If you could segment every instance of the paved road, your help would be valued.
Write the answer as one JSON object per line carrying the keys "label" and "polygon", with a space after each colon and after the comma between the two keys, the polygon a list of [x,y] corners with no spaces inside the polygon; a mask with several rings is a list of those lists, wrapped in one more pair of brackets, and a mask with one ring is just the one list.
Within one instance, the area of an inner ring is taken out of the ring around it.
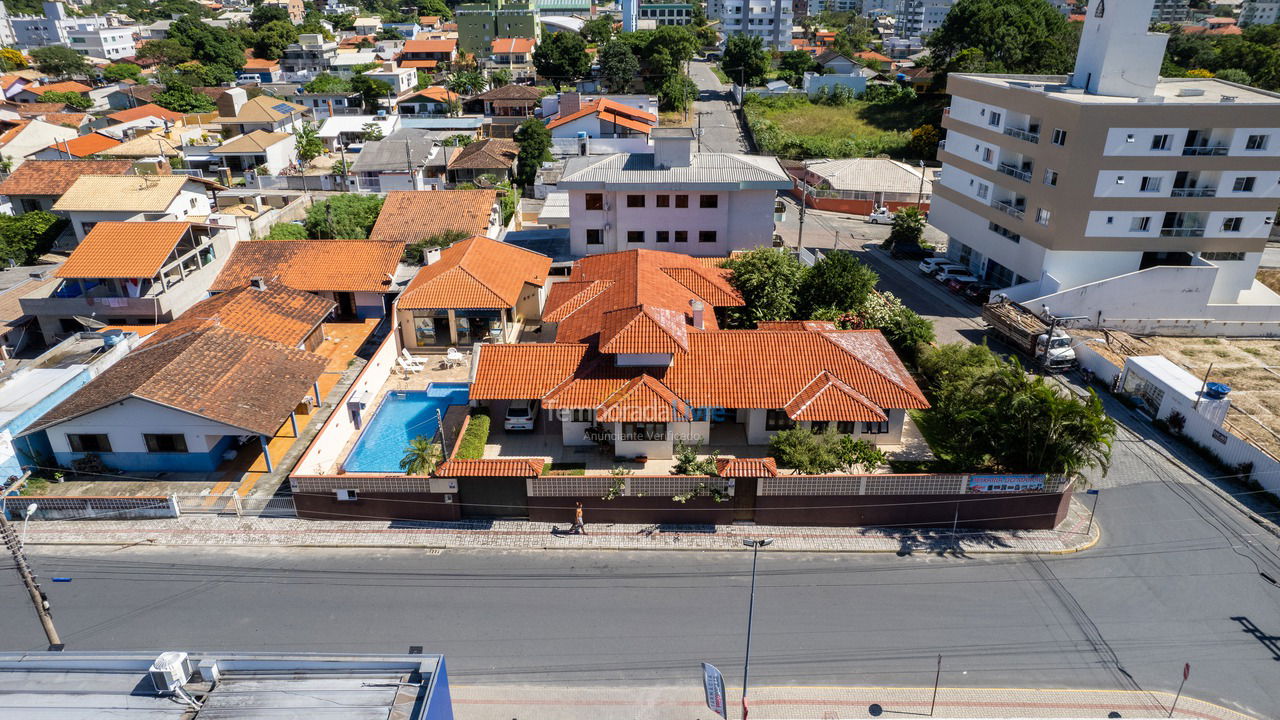
{"label": "paved road", "polygon": [[[752,677],[761,684],[916,685],[931,683],[935,654],[945,656],[944,684],[966,687],[997,686],[1174,689],[1183,661],[1194,664],[1187,692],[1268,718],[1280,707],[1277,655],[1243,631],[1235,617],[1247,618],[1265,633],[1280,633],[1280,591],[1260,579],[1254,563],[1274,567],[1275,541],[1233,534],[1248,531],[1205,489],[1176,482],[1178,474],[1141,467],[1118,468],[1127,483],[1108,491],[1098,513],[1107,531],[1097,549],[1080,555],[999,559],[878,555],[762,554]],[[738,682],[749,563],[745,553],[518,553],[300,550],[256,551],[80,548],[37,548],[32,559],[41,575],[72,575],[74,583],[47,585],[59,628],[70,649],[149,649],[179,647],[297,651],[399,652],[414,643],[447,655],[456,683],[621,684],[695,683],[698,660],[715,662]],[[0,583],[0,649],[13,650],[42,647],[35,619],[8,575]]]}
{"label": "paved road", "polygon": [[701,150],[713,152],[746,152],[747,148],[733,108],[730,86],[722,84],[710,70],[710,63],[700,60],[690,62],[690,76],[699,89],[699,97],[694,106],[702,129]]}

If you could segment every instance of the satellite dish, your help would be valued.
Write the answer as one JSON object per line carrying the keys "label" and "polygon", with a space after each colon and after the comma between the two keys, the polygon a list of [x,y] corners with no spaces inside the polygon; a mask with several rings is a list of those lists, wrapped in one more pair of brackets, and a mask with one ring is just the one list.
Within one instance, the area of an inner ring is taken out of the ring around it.
{"label": "satellite dish", "polygon": [[79,316],[77,315],[72,317],[82,325],[88,329],[93,330],[99,330],[106,327],[106,323],[97,320],[91,317]]}

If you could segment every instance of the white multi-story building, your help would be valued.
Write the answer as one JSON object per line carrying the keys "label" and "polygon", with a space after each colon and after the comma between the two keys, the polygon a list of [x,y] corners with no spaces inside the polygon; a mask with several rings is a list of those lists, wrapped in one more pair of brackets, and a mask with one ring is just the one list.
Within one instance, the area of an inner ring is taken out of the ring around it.
{"label": "white multi-story building", "polygon": [[60,2],[44,2],[44,16],[13,16],[8,20],[13,32],[13,46],[19,49],[26,50],[53,45],[69,45],[69,32],[80,30],[86,31],[109,27],[110,23],[105,16],[95,16],[73,17],[68,15],[65,6]]}
{"label": "white multi-story building", "polygon": [[1241,9],[1239,21],[1240,26],[1274,24],[1280,21],[1280,0],[1245,0]]}
{"label": "white multi-story building", "polygon": [[792,181],[774,157],[693,151],[694,134],[690,128],[655,128],[650,131],[654,147],[650,152],[570,157],[557,187],[569,193],[570,253],[580,256],[644,248],[702,256],[725,256],[736,250],[748,250],[772,243],[776,192],[792,188]]}
{"label": "white multi-story building", "polygon": [[1061,316],[1086,316],[1092,325],[1146,331],[1247,335],[1280,335],[1280,297],[1254,279],[1280,202],[1280,95],[1215,79],[1163,79],[1158,77],[1167,35],[1147,32],[1151,0],[1108,4],[1103,12],[1089,12],[1072,76],[952,75],[947,83],[954,100],[943,122],[948,132],[940,157],[944,164],[931,209],[931,222],[950,236],[949,254],[1018,300]]}
{"label": "white multi-story building", "polygon": [[105,27],[93,29],[75,29],[67,32],[68,44],[73,50],[82,55],[114,61],[135,56],[136,50],[131,27]]}
{"label": "white multi-story building", "polygon": [[791,0],[712,0],[708,4],[708,17],[719,22],[718,29],[726,39],[734,35],[744,34],[761,37],[766,49],[784,51],[791,49],[793,10]]}
{"label": "white multi-story building", "polygon": [[0,46],[8,47],[13,46],[16,40],[11,19],[6,6],[0,1]]}
{"label": "white multi-story building", "polygon": [[899,37],[926,36],[939,28],[942,24],[954,3],[954,0],[897,0],[894,11],[896,21],[894,32]]}

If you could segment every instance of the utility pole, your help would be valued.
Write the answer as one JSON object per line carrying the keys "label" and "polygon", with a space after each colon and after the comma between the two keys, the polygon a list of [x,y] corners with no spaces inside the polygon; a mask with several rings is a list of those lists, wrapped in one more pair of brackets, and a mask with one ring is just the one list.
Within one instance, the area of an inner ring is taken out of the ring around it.
{"label": "utility pole", "polygon": [[51,617],[46,597],[36,582],[25,557],[21,542],[13,528],[5,517],[4,512],[0,509],[0,536],[11,553],[14,561],[14,565],[28,591],[48,641],[51,650],[61,650],[62,644]]}
{"label": "utility pole", "polygon": [[696,111],[697,119],[697,151],[701,153],[701,144],[703,132],[702,123],[702,116],[707,115],[714,114],[709,111]]}
{"label": "utility pole", "polygon": [[753,556],[748,620],[744,666],[744,671],[742,695],[742,720],[747,720],[748,714],[747,697],[751,639],[753,618],[758,550],[769,545],[774,541],[770,537],[760,539],[742,539],[743,545],[753,548]]}
{"label": "utility pole", "polygon": [[923,195],[923,186],[925,178],[925,164],[923,160],[919,160],[920,175],[920,179],[918,192],[917,209],[918,210],[922,209]]}
{"label": "utility pole", "polygon": [[[800,182],[802,193],[799,212],[799,229],[797,241],[797,249],[803,249],[803,232],[807,206],[807,192],[808,186],[807,179],[801,179]],[[807,162],[803,166],[807,168]]]}

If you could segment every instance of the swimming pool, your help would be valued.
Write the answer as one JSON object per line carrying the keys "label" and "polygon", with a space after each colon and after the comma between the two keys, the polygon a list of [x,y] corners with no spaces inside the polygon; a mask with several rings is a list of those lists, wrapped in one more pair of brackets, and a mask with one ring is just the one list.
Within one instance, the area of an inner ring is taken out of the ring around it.
{"label": "swimming pool", "polygon": [[389,391],[374,412],[343,465],[346,472],[379,472],[400,473],[399,463],[411,439],[421,434],[434,439],[438,428],[437,410],[442,417],[449,405],[463,405],[469,402],[469,383],[433,383],[424,391]]}

